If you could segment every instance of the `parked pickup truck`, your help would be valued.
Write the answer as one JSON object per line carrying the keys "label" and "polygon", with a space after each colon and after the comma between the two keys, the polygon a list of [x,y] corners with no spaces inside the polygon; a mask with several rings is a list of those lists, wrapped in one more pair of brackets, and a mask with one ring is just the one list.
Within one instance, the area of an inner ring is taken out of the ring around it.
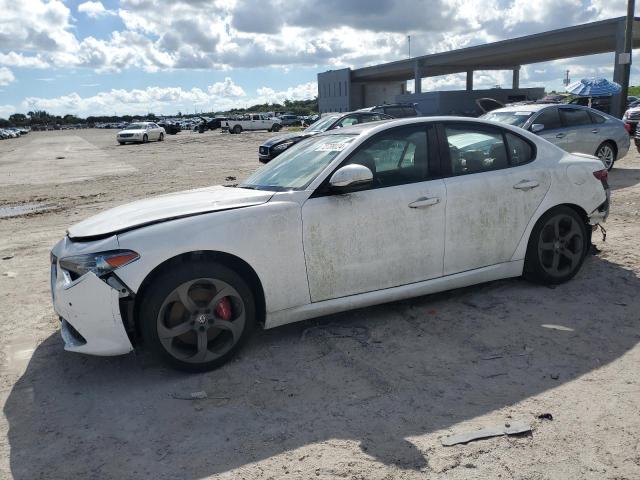
{"label": "parked pickup truck", "polygon": [[221,130],[238,134],[245,130],[251,131],[256,130],[267,130],[270,132],[278,132],[282,126],[281,120],[269,117],[268,115],[256,113],[252,113],[233,118],[231,118],[222,123]]}

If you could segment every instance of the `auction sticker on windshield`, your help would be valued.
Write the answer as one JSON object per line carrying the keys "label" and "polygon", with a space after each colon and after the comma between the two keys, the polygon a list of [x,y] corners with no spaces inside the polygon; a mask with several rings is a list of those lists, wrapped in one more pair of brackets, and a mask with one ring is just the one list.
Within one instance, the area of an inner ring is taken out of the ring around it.
{"label": "auction sticker on windshield", "polygon": [[320,144],[318,147],[316,147],[315,151],[332,151],[339,152],[344,150],[348,145],[348,143],[328,143],[324,144]]}

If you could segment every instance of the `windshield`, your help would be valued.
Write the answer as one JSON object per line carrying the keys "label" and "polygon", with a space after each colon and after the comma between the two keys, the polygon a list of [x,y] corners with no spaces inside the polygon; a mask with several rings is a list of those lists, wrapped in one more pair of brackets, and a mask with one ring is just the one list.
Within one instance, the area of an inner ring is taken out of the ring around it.
{"label": "windshield", "polygon": [[307,187],[323,169],[327,167],[339,153],[345,149],[355,139],[357,135],[328,135],[310,138],[293,146],[259,169],[242,183],[238,187],[265,190],[280,191],[291,190],[301,190]]}
{"label": "windshield", "polygon": [[320,119],[308,127],[304,132],[325,132],[338,117],[339,119],[339,115],[333,115]]}
{"label": "windshield", "polygon": [[521,127],[524,125],[534,112],[528,111],[517,111],[497,111],[489,112],[479,118],[488,120]]}
{"label": "windshield", "polygon": [[128,130],[132,130],[145,129],[147,125],[146,124],[138,123],[134,123],[129,125],[125,128]]}

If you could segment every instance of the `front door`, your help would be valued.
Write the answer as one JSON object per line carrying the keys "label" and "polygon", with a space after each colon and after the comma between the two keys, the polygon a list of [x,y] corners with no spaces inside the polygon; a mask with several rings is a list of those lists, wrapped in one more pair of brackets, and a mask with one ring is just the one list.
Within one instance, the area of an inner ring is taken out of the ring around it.
{"label": "front door", "polygon": [[446,219],[446,241],[444,263],[444,276],[510,261],[520,241],[531,218],[542,201],[550,185],[549,173],[534,160],[534,148],[527,140],[508,131],[484,125],[466,122],[462,123],[447,123],[442,126],[441,135],[446,141],[443,150],[447,151],[450,163],[449,175],[445,180],[447,200]]}
{"label": "front door", "polygon": [[428,156],[426,127],[422,125],[394,129],[380,133],[358,149],[343,164],[362,164],[371,169],[374,176],[373,184],[367,189],[346,194],[335,194],[323,186],[302,206],[303,240],[311,300],[315,302],[403,285],[441,276],[444,248],[444,220],[446,200],[444,184],[441,179],[429,179],[431,175],[427,160]]}
{"label": "front door", "polygon": [[543,138],[562,149],[566,149],[567,139],[567,133],[563,127],[558,110],[558,107],[554,106],[544,108],[533,120],[531,124],[539,124],[544,126],[543,130],[536,132],[538,136]]}

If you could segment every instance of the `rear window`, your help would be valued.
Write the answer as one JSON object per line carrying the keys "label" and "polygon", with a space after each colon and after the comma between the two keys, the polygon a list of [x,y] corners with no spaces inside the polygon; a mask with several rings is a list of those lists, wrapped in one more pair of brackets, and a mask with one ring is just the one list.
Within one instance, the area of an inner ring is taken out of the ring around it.
{"label": "rear window", "polygon": [[590,110],[589,114],[593,123],[598,124],[604,123],[605,122],[605,118],[601,115],[598,114],[591,111]]}

